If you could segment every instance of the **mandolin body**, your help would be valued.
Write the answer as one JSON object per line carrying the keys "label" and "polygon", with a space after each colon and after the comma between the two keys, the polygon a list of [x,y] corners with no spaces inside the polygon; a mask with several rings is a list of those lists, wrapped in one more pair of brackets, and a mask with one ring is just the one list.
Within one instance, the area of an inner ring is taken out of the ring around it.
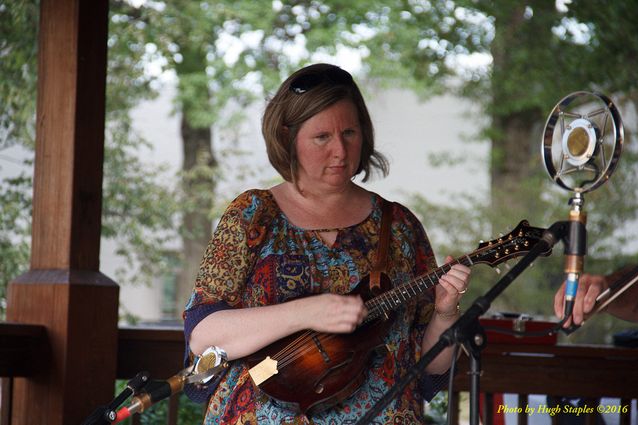
{"label": "mandolin body", "polygon": [[[267,357],[278,359],[277,372],[262,382],[258,386],[264,393],[289,407],[307,414],[311,414],[328,408],[350,396],[363,382],[366,371],[376,350],[386,350],[383,340],[393,322],[393,315],[387,317],[379,318],[364,324],[350,334],[330,334],[311,331],[301,331],[279,340],[246,358],[249,368],[255,367]],[[377,291],[370,291],[367,276],[351,294],[358,294],[366,301],[379,291],[383,292],[389,284],[389,279],[382,275],[381,282],[381,289]],[[283,357],[278,353],[288,352],[290,346],[295,346],[294,355]]]}

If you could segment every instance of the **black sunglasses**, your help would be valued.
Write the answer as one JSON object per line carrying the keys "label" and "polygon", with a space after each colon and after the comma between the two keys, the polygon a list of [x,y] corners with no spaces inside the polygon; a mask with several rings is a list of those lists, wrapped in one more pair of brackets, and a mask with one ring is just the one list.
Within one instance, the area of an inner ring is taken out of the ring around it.
{"label": "black sunglasses", "polygon": [[299,95],[303,94],[322,83],[327,82],[333,83],[339,85],[348,85],[353,84],[352,76],[346,71],[338,67],[333,67],[319,72],[302,75],[293,79],[291,82],[289,87],[292,92]]}

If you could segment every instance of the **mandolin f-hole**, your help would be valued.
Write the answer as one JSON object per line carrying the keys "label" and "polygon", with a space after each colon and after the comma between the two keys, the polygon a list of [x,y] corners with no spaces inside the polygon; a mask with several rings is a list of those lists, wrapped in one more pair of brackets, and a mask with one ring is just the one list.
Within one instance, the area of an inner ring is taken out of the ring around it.
{"label": "mandolin f-hole", "polygon": [[332,374],[334,373],[338,373],[338,370],[350,364],[355,354],[354,352],[350,352],[348,358],[342,362],[326,370],[318,377],[313,386],[315,393],[320,394],[324,391],[325,388],[322,382]]}

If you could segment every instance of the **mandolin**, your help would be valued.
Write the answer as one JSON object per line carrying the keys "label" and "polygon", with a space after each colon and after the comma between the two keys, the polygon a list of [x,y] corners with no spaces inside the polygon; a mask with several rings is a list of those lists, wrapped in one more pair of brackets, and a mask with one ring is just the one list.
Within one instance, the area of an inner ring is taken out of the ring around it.
{"label": "mandolin", "polygon": [[[298,332],[271,344],[246,358],[250,375],[255,385],[270,397],[308,415],[330,407],[351,395],[362,384],[367,366],[375,351],[385,349],[383,341],[393,322],[393,313],[403,304],[417,299],[437,284],[441,276],[448,272],[454,264],[473,265],[483,263],[493,267],[507,260],[526,254],[540,239],[545,229],[532,227],[524,220],[509,234],[494,240],[480,243],[476,250],[423,275],[394,287],[387,276],[382,275],[380,287],[370,288],[368,276],[361,281],[351,293],[360,295],[365,302],[368,314],[364,322],[351,334],[330,334],[307,330]],[[543,255],[551,254],[550,247]]]}

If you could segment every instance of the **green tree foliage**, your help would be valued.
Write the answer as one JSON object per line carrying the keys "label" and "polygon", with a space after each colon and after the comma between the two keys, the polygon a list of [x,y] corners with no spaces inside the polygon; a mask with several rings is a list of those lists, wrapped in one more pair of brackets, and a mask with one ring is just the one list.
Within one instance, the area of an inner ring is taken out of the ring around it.
{"label": "green tree foliage", "polygon": [[28,242],[30,236],[31,188],[32,184],[31,177],[24,175],[0,181],[0,255],[3,259],[0,263],[0,319],[3,319],[6,306],[6,285],[2,282],[6,282],[27,270],[29,263],[30,246]]}
{"label": "green tree foliage", "polygon": [[37,46],[33,29],[37,27],[39,13],[37,3],[32,1],[22,1],[10,2],[0,1],[0,77],[0,92],[1,96],[0,109],[0,150],[17,143],[32,146],[34,141],[35,107],[35,96],[28,95],[35,93],[37,77]]}
{"label": "green tree foliage", "polygon": [[[619,108],[630,116],[635,107],[636,72],[628,65],[637,52],[638,33],[632,23],[638,15],[638,7],[631,2],[618,2],[614,5],[576,1],[559,11],[551,2],[457,2],[450,17],[459,16],[458,9],[464,9],[463,16],[483,17],[461,25],[454,31],[478,34],[479,43],[468,44],[463,40],[450,51],[489,52],[493,62],[488,69],[459,76],[455,83],[459,93],[481,103],[490,121],[482,133],[491,145],[490,193],[465,193],[451,196],[468,200],[457,208],[443,208],[430,204],[424,199],[416,199],[415,205],[430,228],[441,230],[445,237],[438,239],[446,252],[464,253],[474,249],[478,240],[496,238],[499,232],[507,232],[522,218],[528,218],[534,226],[548,227],[552,222],[567,219],[569,193],[556,189],[544,172],[539,150],[544,122],[551,109],[564,95],[579,90],[601,91],[612,96]],[[628,224],[635,220],[638,208],[634,194],[637,182],[634,128],[625,126],[626,147],[619,167],[610,181],[596,191],[586,194],[589,242],[586,271],[605,273],[636,259],[635,247],[626,249],[636,235],[629,232]],[[558,244],[551,258],[538,260],[535,267],[525,272],[496,303],[495,309],[547,315],[552,315],[551,300],[562,279],[562,244]],[[608,317],[599,317],[569,339],[576,341],[581,340],[609,342],[613,330],[627,325]],[[472,295],[479,295],[498,280],[498,275],[481,267],[477,271]],[[451,45],[460,39],[449,36]],[[483,32],[475,28],[477,21],[480,28],[489,28]],[[442,62],[434,62],[443,68],[448,57]]]}
{"label": "green tree foliage", "polygon": [[[34,37],[23,36],[37,26],[38,16],[38,6],[30,2],[20,2],[10,5],[0,1],[0,77],[0,145],[0,151],[17,144],[33,147],[35,115],[35,96],[30,96],[26,93],[34,94],[37,78],[37,48]],[[32,183],[30,175],[23,173],[18,176],[4,179],[0,182],[0,255],[3,259],[0,266],[0,319],[3,319],[6,306],[6,288],[9,281],[26,270],[29,264],[30,244],[31,187]]]}
{"label": "green tree foliage", "polygon": [[[161,167],[154,167],[142,162],[136,153],[149,143],[136,137],[129,128],[112,128],[106,154],[110,160],[105,161],[103,192],[104,197],[102,237],[115,241],[117,245],[116,254],[125,262],[117,271],[117,281],[123,283],[148,283],[151,277],[159,276],[163,271],[170,269],[164,252],[177,235],[173,230],[178,209],[173,190],[161,180],[169,173]],[[112,127],[131,127],[126,115],[111,123]]]}

